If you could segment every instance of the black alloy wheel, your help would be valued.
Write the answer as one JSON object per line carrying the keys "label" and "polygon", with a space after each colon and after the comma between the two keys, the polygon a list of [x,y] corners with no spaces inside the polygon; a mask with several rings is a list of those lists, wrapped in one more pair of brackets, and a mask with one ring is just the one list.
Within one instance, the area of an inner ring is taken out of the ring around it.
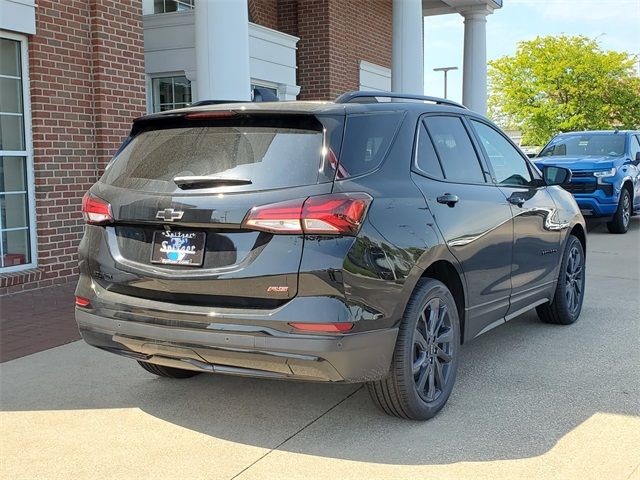
{"label": "black alloy wheel", "polygon": [[574,323],[580,315],[584,298],[586,265],[584,249],[579,239],[573,235],[569,235],[565,247],[555,292],[551,301],[536,308],[539,317],[543,322],[548,323],[567,325]]}
{"label": "black alloy wheel", "polygon": [[453,350],[453,330],[447,305],[441,302],[439,297],[435,297],[424,308],[416,325],[414,333],[414,351],[413,370],[414,380],[418,394],[422,397],[425,402],[433,402],[441,395],[446,388],[451,371],[451,365]]}
{"label": "black alloy wheel", "polygon": [[407,306],[400,325],[392,362],[387,376],[381,380],[367,383],[370,395],[374,403],[387,414],[414,420],[426,420],[434,417],[447,401],[452,391],[456,376],[460,341],[460,326],[457,306],[454,297],[446,286],[438,280],[425,278],[419,281]]}

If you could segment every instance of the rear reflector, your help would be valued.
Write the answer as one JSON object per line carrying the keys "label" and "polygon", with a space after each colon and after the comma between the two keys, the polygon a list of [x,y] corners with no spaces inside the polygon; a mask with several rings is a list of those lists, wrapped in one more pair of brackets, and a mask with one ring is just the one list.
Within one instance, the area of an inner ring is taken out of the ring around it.
{"label": "rear reflector", "polygon": [[275,233],[282,233],[293,234],[298,233],[328,235],[355,235],[359,230],[368,208],[372,200],[370,196],[364,193],[342,193],[309,197],[305,200],[301,199],[277,203],[255,207],[248,213],[243,222],[243,227]]}
{"label": "rear reflector", "polygon": [[78,306],[83,307],[87,307],[91,304],[90,303],[89,299],[83,297],[77,296],[75,296],[75,305]]}
{"label": "rear reflector", "polygon": [[99,225],[109,223],[113,221],[113,217],[111,207],[111,205],[102,199],[92,196],[87,192],[84,196],[82,202],[82,211],[85,223]]}
{"label": "rear reflector", "polygon": [[307,323],[293,322],[288,324],[299,330],[307,331],[320,332],[343,332],[350,331],[353,327],[353,323],[349,322],[335,323]]}

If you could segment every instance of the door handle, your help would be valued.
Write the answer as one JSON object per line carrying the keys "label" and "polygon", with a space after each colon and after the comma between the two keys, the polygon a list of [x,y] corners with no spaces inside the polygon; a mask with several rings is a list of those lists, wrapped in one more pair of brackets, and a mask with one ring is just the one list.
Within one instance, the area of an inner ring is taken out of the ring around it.
{"label": "door handle", "polygon": [[512,196],[508,198],[508,201],[512,204],[516,205],[519,207],[523,207],[525,200],[523,197],[517,196]]}
{"label": "door handle", "polygon": [[438,203],[445,204],[451,208],[452,208],[456,205],[455,204],[459,202],[459,197],[456,195],[448,193],[443,194],[445,195],[440,196],[436,199]]}

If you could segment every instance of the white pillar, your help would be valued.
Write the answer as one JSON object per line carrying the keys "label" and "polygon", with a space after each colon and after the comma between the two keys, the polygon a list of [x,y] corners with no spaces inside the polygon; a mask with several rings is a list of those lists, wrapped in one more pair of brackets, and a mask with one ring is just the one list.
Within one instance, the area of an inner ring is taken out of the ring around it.
{"label": "white pillar", "polygon": [[195,34],[197,90],[194,101],[203,100],[250,100],[249,42],[248,23],[248,2],[235,0],[195,0]]}
{"label": "white pillar", "polygon": [[473,111],[486,115],[487,109],[487,69],[486,46],[486,16],[492,12],[485,8],[465,10],[460,13],[464,16],[464,48],[463,71],[463,104]]}
{"label": "white pillar", "polygon": [[423,23],[422,0],[393,0],[392,47],[392,75],[391,79],[392,91],[410,94],[424,94],[423,42]]}

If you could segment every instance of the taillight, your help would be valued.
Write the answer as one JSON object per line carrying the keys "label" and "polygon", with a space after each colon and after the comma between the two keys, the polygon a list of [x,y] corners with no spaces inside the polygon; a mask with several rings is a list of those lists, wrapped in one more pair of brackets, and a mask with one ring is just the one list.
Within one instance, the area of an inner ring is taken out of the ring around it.
{"label": "taillight", "polygon": [[333,235],[355,235],[359,230],[368,208],[372,200],[370,196],[364,193],[342,193],[316,196],[303,199],[282,202],[255,207],[248,213],[243,222],[243,227],[275,233],[283,233],[292,234],[299,233]]}
{"label": "taillight", "polygon": [[90,302],[89,299],[83,297],[77,296],[75,296],[75,305],[77,306],[84,307],[88,307],[90,306]]}
{"label": "taillight", "polygon": [[299,330],[317,332],[345,332],[349,331],[354,327],[352,322],[324,323],[312,323],[292,322],[288,324]]}
{"label": "taillight", "polygon": [[89,224],[99,225],[109,223],[113,221],[113,217],[111,207],[109,203],[99,198],[92,196],[87,192],[84,196],[82,202],[82,211],[85,222]]}

